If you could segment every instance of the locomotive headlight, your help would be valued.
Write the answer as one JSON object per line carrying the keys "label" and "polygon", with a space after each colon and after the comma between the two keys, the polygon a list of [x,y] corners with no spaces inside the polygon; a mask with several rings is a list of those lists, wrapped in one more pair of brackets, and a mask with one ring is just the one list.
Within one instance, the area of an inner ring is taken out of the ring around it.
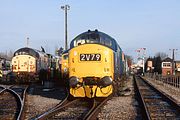
{"label": "locomotive headlight", "polygon": [[104,68],[104,72],[109,72],[111,70],[108,68]]}
{"label": "locomotive headlight", "polygon": [[107,55],[110,53],[108,51],[104,51],[104,54]]}
{"label": "locomotive headlight", "polygon": [[67,72],[67,68],[64,68],[64,72]]}
{"label": "locomotive headlight", "polygon": [[69,80],[69,83],[70,87],[75,88],[77,85],[79,81],[79,80],[76,76],[72,76]]}
{"label": "locomotive headlight", "polygon": [[110,76],[106,76],[104,77],[99,81],[98,86],[105,87],[110,86],[108,85],[112,85],[112,78]]}
{"label": "locomotive headlight", "polygon": [[74,56],[78,55],[77,54],[77,51],[74,51]]}

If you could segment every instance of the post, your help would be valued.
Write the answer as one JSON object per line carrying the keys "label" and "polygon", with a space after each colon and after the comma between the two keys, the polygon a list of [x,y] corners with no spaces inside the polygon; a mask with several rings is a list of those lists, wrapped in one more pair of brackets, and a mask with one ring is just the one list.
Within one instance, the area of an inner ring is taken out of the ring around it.
{"label": "post", "polygon": [[68,31],[67,30],[67,10],[71,9],[70,8],[70,6],[68,5],[64,5],[66,6],[61,6],[61,10],[62,8],[65,12],[65,50],[69,49],[68,48],[67,35]]}
{"label": "post", "polygon": [[172,50],[172,61],[173,59],[172,64],[172,70],[174,76],[175,74],[175,64],[174,59],[175,61],[175,55],[174,54],[175,50],[179,50],[177,49],[170,49],[168,50]]}
{"label": "post", "polygon": [[145,72],[145,59],[143,55],[142,61],[143,59],[142,63],[143,61],[143,76]]}
{"label": "post", "polygon": [[174,50],[176,49],[173,49],[172,60],[173,58],[172,69],[173,67],[172,71],[173,69],[173,75],[175,75],[175,71],[174,58]]}

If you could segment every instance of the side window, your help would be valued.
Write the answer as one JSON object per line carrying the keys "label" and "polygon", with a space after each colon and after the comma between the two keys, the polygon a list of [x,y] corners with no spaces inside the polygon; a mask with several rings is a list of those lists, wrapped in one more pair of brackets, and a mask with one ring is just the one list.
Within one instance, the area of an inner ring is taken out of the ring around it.
{"label": "side window", "polygon": [[110,39],[106,37],[105,40],[105,45],[111,47],[112,47],[111,39]]}
{"label": "side window", "polygon": [[122,61],[125,61],[125,56],[123,52],[122,53]]}
{"label": "side window", "polygon": [[[117,49],[119,49],[119,47],[115,41],[115,40],[112,41],[112,47],[114,51],[118,51]],[[119,51],[120,51],[120,50]]]}
{"label": "side window", "polygon": [[102,36],[100,38],[100,43],[103,45],[105,45],[105,38],[106,37]]}
{"label": "side window", "polygon": [[102,35],[100,38],[100,42],[101,44],[109,47],[112,48],[112,40],[106,36]]}
{"label": "side window", "polygon": [[118,47],[117,46],[117,51],[119,54],[119,60],[122,61],[123,54],[120,48]]}

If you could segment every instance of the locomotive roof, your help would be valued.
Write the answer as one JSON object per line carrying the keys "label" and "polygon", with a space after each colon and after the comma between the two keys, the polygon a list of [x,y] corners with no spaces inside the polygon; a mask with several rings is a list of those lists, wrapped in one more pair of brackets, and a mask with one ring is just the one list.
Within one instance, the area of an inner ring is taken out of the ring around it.
{"label": "locomotive roof", "polygon": [[14,54],[14,56],[19,55],[30,55],[34,57],[39,58],[40,56],[40,54],[47,54],[43,52],[38,50],[26,47],[22,48],[21,48],[17,50]]}
{"label": "locomotive roof", "polygon": [[91,44],[95,43],[93,44],[98,44],[106,46],[114,50],[115,51],[116,51],[118,47],[120,48],[116,41],[116,40],[111,37],[108,35],[104,33],[97,30],[93,31],[88,30],[88,31],[81,34],[76,37],[72,40],[70,45],[70,49],[77,46],[81,44]]}
{"label": "locomotive roof", "polygon": [[64,54],[68,53],[69,49],[64,51],[61,53]]}

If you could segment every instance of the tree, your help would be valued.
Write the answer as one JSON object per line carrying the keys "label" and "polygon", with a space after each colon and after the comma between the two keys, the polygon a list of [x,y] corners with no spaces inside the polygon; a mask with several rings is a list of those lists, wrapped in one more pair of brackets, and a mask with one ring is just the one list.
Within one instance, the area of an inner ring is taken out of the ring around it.
{"label": "tree", "polygon": [[130,67],[132,64],[133,59],[132,56],[126,55],[125,56],[127,60],[128,67]]}
{"label": "tree", "polygon": [[0,53],[0,57],[3,58],[7,60],[11,60],[13,56],[14,52],[11,50],[8,52],[2,52]]}
{"label": "tree", "polygon": [[156,73],[161,74],[162,73],[162,69],[161,65],[162,61],[160,56],[155,57],[154,55],[153,62],[154,72],[158,72]]}
{"label": "tree", "polygon": [[165,53],[163,52],[159,52],[155,54],[156,57],[160,57],[161,59],[162,60],[168,57],[169,56]]}

